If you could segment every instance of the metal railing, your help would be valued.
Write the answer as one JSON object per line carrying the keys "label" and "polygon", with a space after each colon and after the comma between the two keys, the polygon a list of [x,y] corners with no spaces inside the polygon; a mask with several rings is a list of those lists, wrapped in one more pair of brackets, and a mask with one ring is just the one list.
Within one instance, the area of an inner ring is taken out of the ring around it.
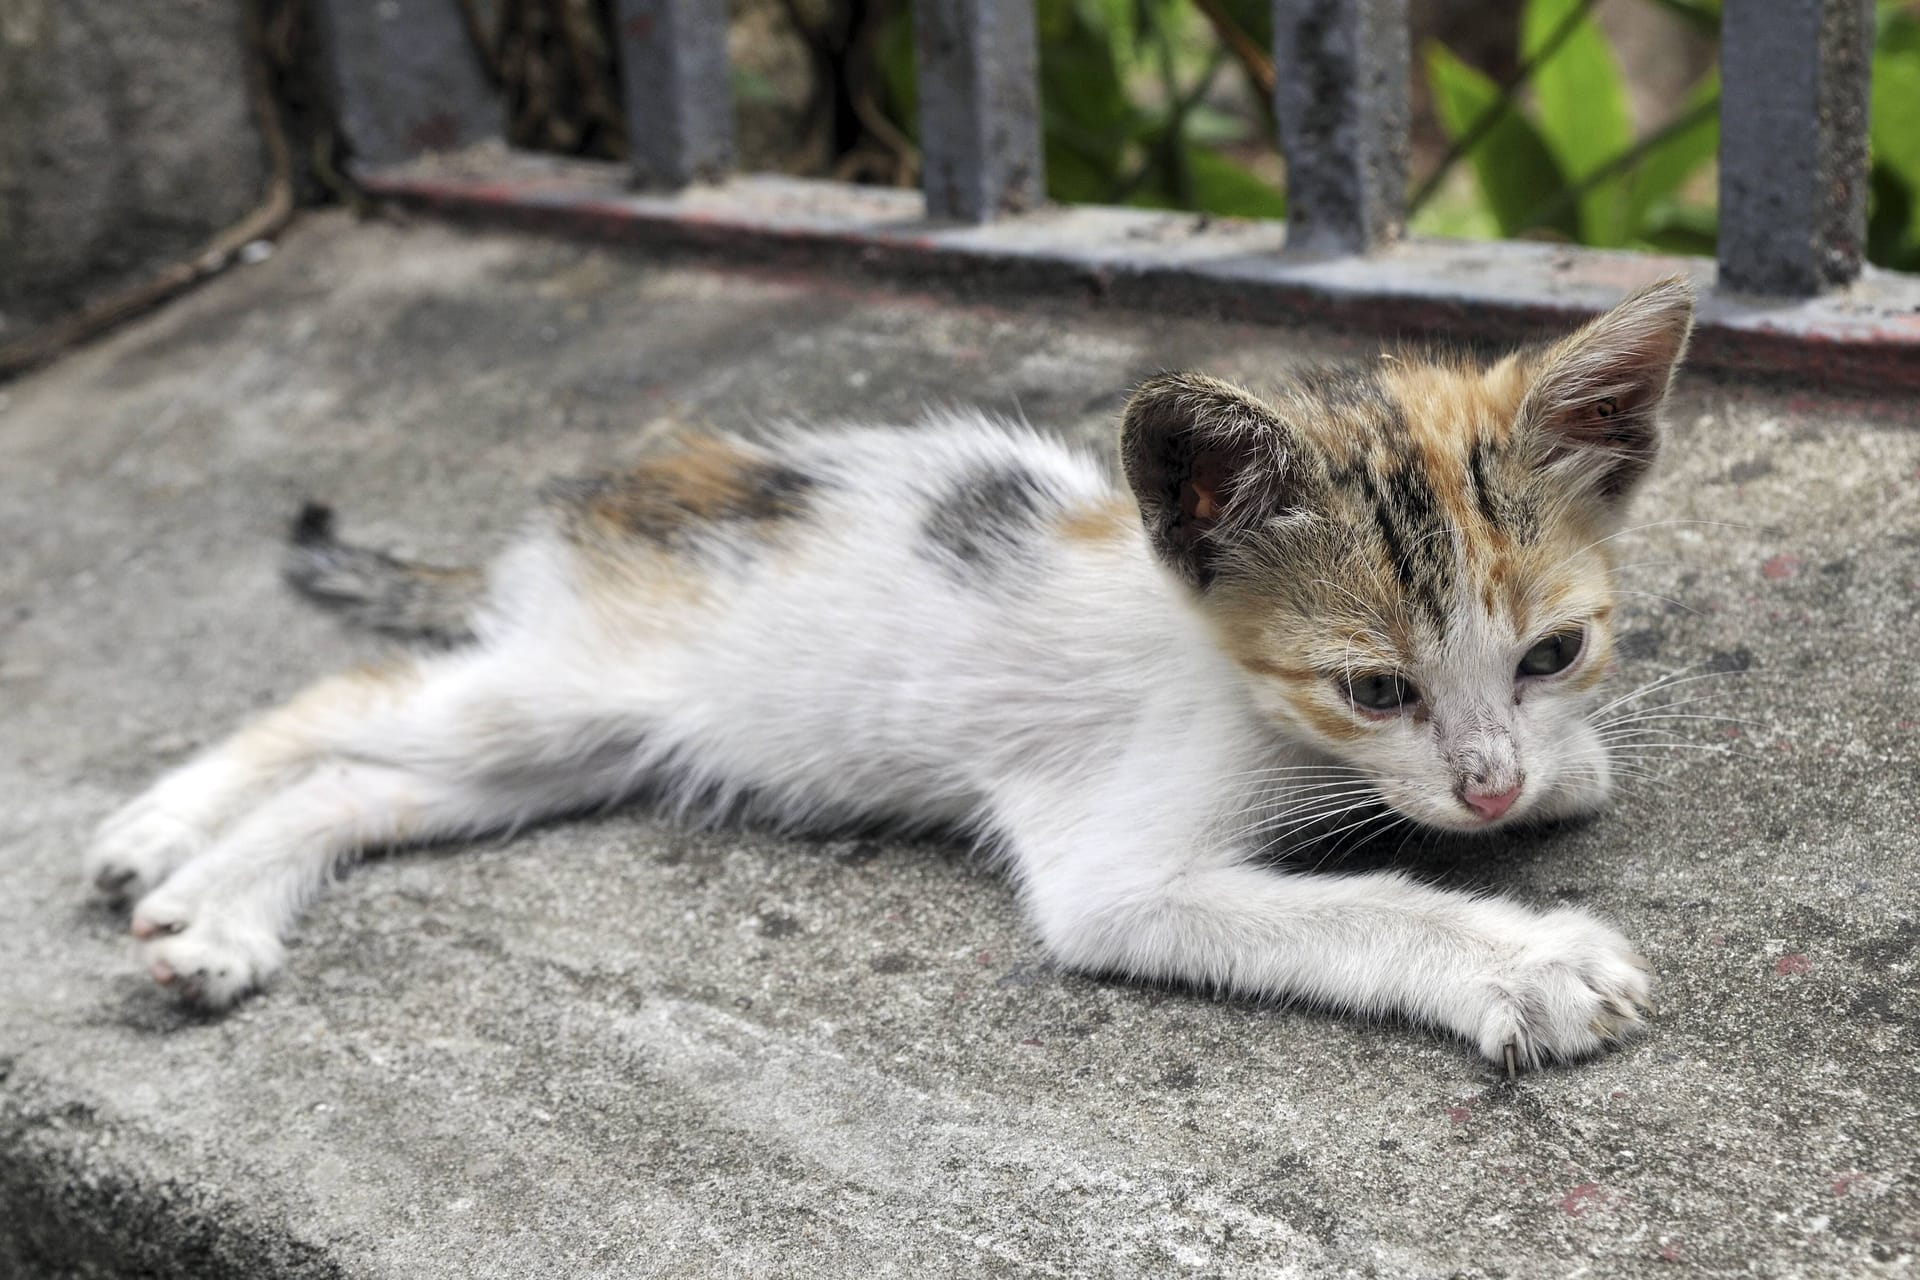
{"label": "metal railing", "polygon": [[[1873,0],[1726,0],[1722,33],[1719,286],[1740,293],[1810,298],[1860,274],[1866,234],[1867,134]],[[1275,102],[1290,199],[1285,254],[1321,258],[1374,254],[1400,238],[1406,212],[1410,72],[1407,0],[1274,0]],[[1044,177],[1035,28],[1032,0],[914,0],[924,194],[929,218],[973,222],[1018,215],[1042,202]],[[319,0],[342,121],[360,158],[378,164],[499,134],[498,109],[472,51],[457,0]],[[636,167],[641,183],[669,189],[727,174],[733,153],[725,0],[614,0],[615,25]]]}

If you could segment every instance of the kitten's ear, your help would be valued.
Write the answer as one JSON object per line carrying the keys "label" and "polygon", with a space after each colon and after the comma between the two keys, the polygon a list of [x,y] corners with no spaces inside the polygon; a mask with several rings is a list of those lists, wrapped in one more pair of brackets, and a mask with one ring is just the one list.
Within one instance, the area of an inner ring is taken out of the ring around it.
{"label": "kitten's ear", "polygon": [[1645,288],[1550,349],[1537,363],[1534,383],[1522,402],[1517,425],[1535,440],[1538,465],[1550,468],[1612,508],[1619,505],[1643,477],[1657,454],[1660,438],[1659,413],[1692,328],[1694,289],[1685,277],[1673,277]]}
{"label": "kitten's ear", "polygon": [[1271,406],[1237,386],[1199,374],[1182,372],[1157,375],[1139,387],[1126,408],[1121,443],[1124,466],[1158,556],[1190,583],[1203,588],[1212,581],[1217,560],[1234,533],[1266,515],[1278,514],[1291,506],[1289,477],[1299,467],[1292,437]]}

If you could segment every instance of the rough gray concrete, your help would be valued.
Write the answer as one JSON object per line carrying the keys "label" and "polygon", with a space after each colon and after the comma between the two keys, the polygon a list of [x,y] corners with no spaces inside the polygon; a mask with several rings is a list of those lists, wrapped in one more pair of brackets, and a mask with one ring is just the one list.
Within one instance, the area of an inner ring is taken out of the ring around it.
{"label": "rough gray concrete", "polygon": [[156,4],[130,4],[123,0],[0,0],[0,341],[68,308],[186,255],[258,201],[264,172],[261,147],[250,116],[244,81],[240,0],[170,0]]}
{"label": "rough gray concrete", "polygon": [[954,849],[862,838],[790,843],[750,831],[688,835],[636,811],[377,862],[357,872],[307,918],[280,984],[223,1020],[176,1012],[131,967],[114,916],[84,902],[75,867],[88,827],[158,770],[309,679],[378,649],[306,611],[274,582],[275,537],[302,496],[335,499],[351,533],[450,560],[498,538],[541,476],[631,454],[668,427],[806,415],[898,418],[931,401],[974,400],[1082,434],[1104,432],[1130,379],[1188,362],[1256,380],[1303,356],[1368,353],[1358,340],[1049,305],[961,305],[824,278],[650,265],[605,249],[436,228],[357,228],[332,217],[305,222],[274,256],[5,391],[0,447],[0,1272],[8,1275],[357,1276],[942,1275],[1909,1276],[1920,1248],[1915,746],[1920,746],[1920,443],[1910,412],[1690,383],[1680,391],[1670,460],[1620,551],[1632,588],[1622,682],[1696,664],[1746,672],[1696,685],[1740,732],[1693,731],[1602,821],[1529,839],[1398,853],[1425,873],[1603,911],[1638,939],[1661,975],[1661,1009],[1646,1040],[1603,1061],[1502,1084],[1458,1046],[1420,1032],[1063,976],[1042,964],[1003,883]]}

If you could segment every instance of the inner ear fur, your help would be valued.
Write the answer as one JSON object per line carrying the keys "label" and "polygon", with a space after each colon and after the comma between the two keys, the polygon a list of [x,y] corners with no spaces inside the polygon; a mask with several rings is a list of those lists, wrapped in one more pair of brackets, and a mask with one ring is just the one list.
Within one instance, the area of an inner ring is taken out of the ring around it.
{"label": "inner ear fur", "polygon": [[1551,348],[1539,361],[1533,383],[1518,413],[1520,429],[1534,437],[1539,464],[1559,470],[1607,504],[1620,504],[1645,475],[1657,455],[1660,438],[1659,414],[1691,333],[1694,299],[1693,285],[1683,277],[1672,277],[1643,289]]}
{"label": "inner ear fur", "polygon": [[1240,387],[1195,372],[1156,375],[1138,388],[1126,408],[1121,441],[1123,463],[1153,546],[1164,561],[1189,583],[1204,588],[1212,581],[1220,554],[1236,532],[1263,517],[1288,508],[1288,476],[1294,453],[1292,437],[1271,406]]}

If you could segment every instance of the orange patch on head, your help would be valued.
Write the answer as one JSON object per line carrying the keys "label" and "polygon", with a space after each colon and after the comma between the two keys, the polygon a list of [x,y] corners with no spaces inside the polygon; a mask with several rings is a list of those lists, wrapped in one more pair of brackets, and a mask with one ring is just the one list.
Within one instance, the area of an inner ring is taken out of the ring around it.
{"label": "orange patch on head", "polygon": [[1297,691],[1289,689],[1286,695],[1286,703],[1298,718],[1326,739],[1343,742],[1356,740],[1364,735],[1366,730],[1351,714],[1332,710],[1317,700],[1311,689]]}
{"label": "orange patch on head", "polygon": [[[1480,444],[1503,445],[1508,439],[1528,385],[1516,357],[1508,357],[1484,369],[1472,363],[1410,358],[1384,363],[1380,375],[1381,388],[1396,403],[1407,426],[1407,445],[1450,523],[1472,536],[1485,526],[1469,460]],[[1496,544],[1506,542],[1504,530],[1489,531]]]}
{"label": "orange patch on head", "polygon": [[1319,673],[1311,669],[1286,664],[1255,654],[1231,651],[1230,656],[1245,669],[1252,673],[1293,683],[1308,683],[1319,679]]}

